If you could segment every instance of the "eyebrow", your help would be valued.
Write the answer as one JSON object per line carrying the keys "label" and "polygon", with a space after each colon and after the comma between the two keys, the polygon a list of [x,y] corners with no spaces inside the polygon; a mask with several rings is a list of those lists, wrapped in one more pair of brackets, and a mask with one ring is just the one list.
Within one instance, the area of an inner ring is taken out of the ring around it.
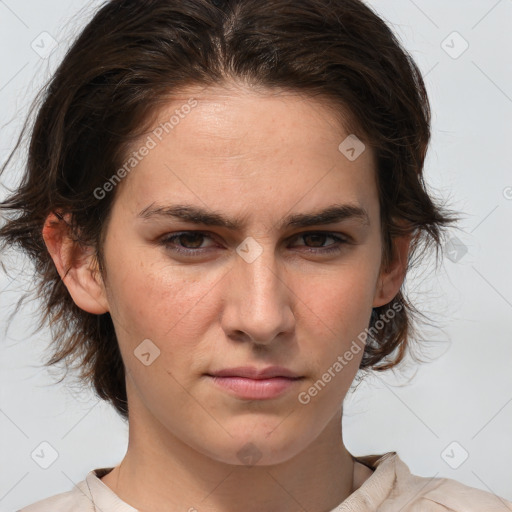
{"label": "eyebrow", "polygon": [[[234,231],[242,229],[244,224],[241,218],[230,219],[217,212],[193,205],[181,204],[166,206],[153,203],[138,213],[137,217],[146,220],[154,218],[169,218],[202,225],[222,227]],[[289,227],[307,227],[311,226],[337,223],[346,220],[354,219],[366,226],[370,226],[370,221],[368,213],[365,209],[355,204],[333,204],[321,210],[305,213],[294,213],[283,218],[278,225],[278,229],[282,230]]]}

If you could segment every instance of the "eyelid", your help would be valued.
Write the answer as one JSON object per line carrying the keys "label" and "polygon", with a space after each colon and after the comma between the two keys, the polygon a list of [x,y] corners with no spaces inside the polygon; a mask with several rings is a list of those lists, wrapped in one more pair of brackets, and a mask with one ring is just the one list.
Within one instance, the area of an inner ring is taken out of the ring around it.
{"label": "eyelid", "polygon": [[305,231],[301,231],[288,238],[292,240],[296,238],[307,235],[313,235],[317,234],[319,235],[323,235],[337,239],[345,243],[350,243],[353,239],[347,234],[334,231],[322,230],[309,230]]}
{"label": "eyelid", "polygon": [[[182,230],[184,231],[179,231],[166,234],[158,238],[158,242],[163,244],[170,243],[170,240],[177,238],[183,235],[201,235],[214,241],[215,237],[213,233],[207,231],[197,230]],[[197,249],[192,249],[182,248],[185,250],[197,252],[201,250],[201,248]]]}
{"label": "eyelid", "polygon": [[[286,240],[292,240],[301,236],[316,234],[326,235],[327,236],[338,237],[343,240],[347,242],[352,241],[352,237],[344,233],[337,232],[333,231],[323,230],[311,230],[301,231],[296,233],[288,237]],[[165,234],[159,238],[164,239],[168,239],[182,235],[192,234],[203,235],[209,238],[214,239],[218,236],[216,234],[208,231],[200,230],[183,230]]]}
{"label": "eyelid", "polygon": [[[324,230],[308,230],[296,233],[288,238],[287,241],[294,240],[309,235],[322,235],[328,238],[332,238],[335,242],[324,247],[310,247],[305,244],[301,246],[306,248],[308,252],[316,253],[319,255],[338,252],[342,250],[340,246],[353,243],[353,238],[343,233],[335,232]],[[183,230],[185,231],[172,232],[160,237],[159,242],[170,250],[178,254],[193,255],[200,255],[208,252],[211,247],[187,248],[176,246],[169,248],[172,245],[171,240],[178,238],[183,235],[201,235],[214,241],[217,236],[213,233],[202,230]]]}

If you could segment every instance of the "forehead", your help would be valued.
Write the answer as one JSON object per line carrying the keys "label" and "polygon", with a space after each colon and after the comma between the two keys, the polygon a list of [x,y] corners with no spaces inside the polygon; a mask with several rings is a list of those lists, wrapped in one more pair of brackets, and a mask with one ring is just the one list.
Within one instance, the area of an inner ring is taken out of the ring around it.
{"label": "forehead", "polygon": [[226,149],[236,155],[237,145],[245,147],[263,145],[271,149],[280,146],[285,150],[290,146],[295,146],[295,151],[298,151],[297,143],[306,138],[310,143],[301,149],[313,148],[314,142],[336,143],[343,135],[348,135],[345,126],[352,121],[350,116],[327,99],[289,90],[250,87],[231,82],[227,84],[207,87],[192,86],[182,90],[157,111],[152,130],[163,128],[163,136],[184,131],[183,125],[194,130],[195,137],[184,137],[181,141],[193,148],[196,140],[201,149],[207,147],[210,155],[226,156]]}
{"label": "forehead", "polygon": [[334,109],[316,98],[288,91],[260,89],[232,85],[223,87],[192,87],[184,89],[156,112],[150,127],[129,150],[138,152],[145,144],[150,147],[126,181],[133,207],[142,209],[152,202],[163,204],[187,200],[219,210],[238,206],[263,208],[281,206],[289,209],[299,203],[310,208],[320,207],[325,203],[346,200],[370,210],[375,196],[375,172],[373,152],[360,141],[355,159],[346,150],[353,140]]}

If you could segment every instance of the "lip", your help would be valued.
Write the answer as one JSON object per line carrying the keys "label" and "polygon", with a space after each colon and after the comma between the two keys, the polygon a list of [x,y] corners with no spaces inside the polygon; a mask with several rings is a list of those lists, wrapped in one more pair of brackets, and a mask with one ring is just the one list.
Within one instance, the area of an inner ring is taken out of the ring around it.
{"label": "lip", "polygon": [[238,398],[250,400],[260,400],[276,398],[293,388],[303,377],[297,375],[293,372],[283,367],[275,366],[259,369],[253,367],[239,367],[217,371],[206,375],[216,386]]}
{"label": "lip", "polygon": [[238,398],[249,400],[262,400],[276,398],[293,388],[303,378],[271,377],[273,378],[254,379],[242,377],[221,377],[208,375],[208,378],[211,379],[216,386]]}
{"label": "lip", "polygon": [[236,367],[213,372],[207,375],[215,377],[240,377],[257,380],[267,379],[279,377],[282,377],[290,379],[302,378],[292,371],[282,366],[272,366],[260,369],[253,367],[245,366],[243,367]]}

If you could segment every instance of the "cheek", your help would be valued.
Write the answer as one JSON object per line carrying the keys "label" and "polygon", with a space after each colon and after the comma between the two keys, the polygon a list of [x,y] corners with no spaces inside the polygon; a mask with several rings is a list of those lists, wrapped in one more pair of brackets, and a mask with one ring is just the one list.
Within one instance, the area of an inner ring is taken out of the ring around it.
{"label": "cheek", "polygon": [[[170,268],[157,270],[153,267],[139,265],[130,272],[131,266],[125,266],[123,271],[111,276],[111,285],[115,290],[114,302],[117,313],[114,323],[122,357],[128,372],[133,376],[133,385],[145,396],[144,401],[149,404],[158,395],[165,404],[170,389],[175,389],[177,382],[186,387],[194,384],[194,380],[205,366],[208,356],[200,342],[214,319],[212,308],[208,301],[208,290],[214,286],[215,281],[206,277],[201,280],[192,278]],[[151,360],[148,367],[141,363],[141,354],[148,352],[148,346]],[[176,397],[178,407],[186,406],[185,397]]]}
{"label": "cheek", "polygon": [[141,254],[135,259],[124,257],[122,263],[110,270],[108,276],[109,302],[114,323],[118,323],[120,330],[118,337],[125,344],[134,345],[146,338],[153,339],[158,346],[163,346],[166,340],[179,336],[180,342],[186,345],[188,340],[201,332],[202,326],[209,317],[211,310],[208,306],[208,292],[215,287],[219,276],[192,272],[176,267],[157,264],[144,264],[150,259]]}
{"label": "cheek", "polygon": [[[301,282],[301,288],[297,290],[297,295],[304,301],[300,309],[304,318],[296,320],[300,323],[299,337],[303,340],[302,350],[303,360],[312,362],[317,372],[316,378],[328,383],[329,393],[320,393],[319,402],[337,400],[344,395],[358,370],[364,351],[365,331],[368,327],[373,298],[373,284],[369,278],[373,274],[370,266],[360,263],[349,265],[330,275]],[[329,370],[331,375],[326,374]]]}
{"label": "cheek", "polygon": [[308,317],[302,319],[302,327],[299,333],[301,344],[301,359],[308,362],[309,367],[312,371],[311,376],[297,397],[298,403],[307,407],[314,407],[318,417],[335,410],[341,404],[357,373],[364,353],[364,339],[358,338],[367,326],[371,308],[371,302],[362,283],[357,283],[354,275],[352,279],[348,277],[335,286],[331,280],[326,280],[322,283],[318,282],[314,293],[309,296],[305,306],[300,310]]}
{"label": "cheek", "polygon": [[333,333],[340,334],[343,339],[367,323],[367,318],[370,313],[374,292],[373,271],[368,265],[360,264],[342,266],[337,271],[321,276],[301,280],[294,290],[299,299],[298,304],[303,304],[303,314],[307,315],[317,328],[321,329],[325,339],[332,339]]}

